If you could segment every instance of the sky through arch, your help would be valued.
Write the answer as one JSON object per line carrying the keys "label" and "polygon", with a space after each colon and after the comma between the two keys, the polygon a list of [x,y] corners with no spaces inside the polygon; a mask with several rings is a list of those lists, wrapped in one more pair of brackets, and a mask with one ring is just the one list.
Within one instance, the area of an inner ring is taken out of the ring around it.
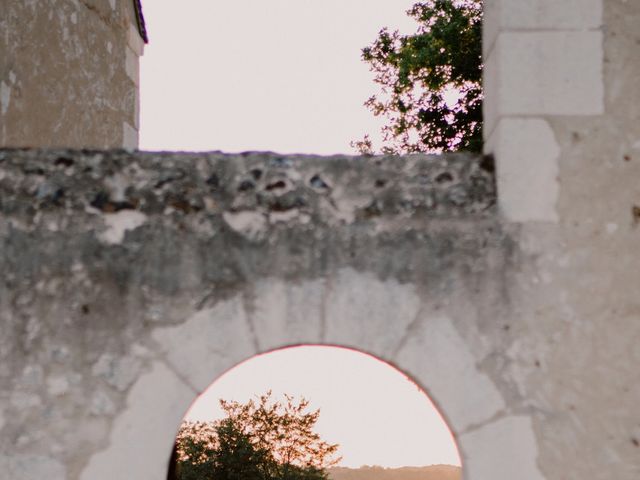
{"label": "sky through arch", "polygon": [[257,356],[235,367],[215,381],[194,404],[185,417],[190,420],[210,420],[220,418],[223,414],[218,405],[219,398],[244,402],[256,395],[271,390],[277,398],[285,393],[308,398],[313,407],[322,409],[317,431],[328,441],[341,444],[340,454],[344,457],[341,466],[356,467],[364,465],[378,465],[386,467],[419,466],[438,464],[460,465],[460,458],[453,438],[445,422],[426,394],[413,382],[393,367],[371,356],[345,348],[319,346],[305,346],[284,349]]}

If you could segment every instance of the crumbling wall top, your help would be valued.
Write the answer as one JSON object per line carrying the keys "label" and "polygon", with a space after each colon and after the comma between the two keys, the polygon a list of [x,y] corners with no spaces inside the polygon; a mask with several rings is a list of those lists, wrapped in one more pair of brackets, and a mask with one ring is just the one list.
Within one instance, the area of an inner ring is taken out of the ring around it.
{"label": "crumbling wall top", "polygon": [[230,155],[219,153],[134,153],[122,151],[22,150],[0,150],[0,211],[4,216],[29,218],[39,211],[88,211],[112,213],[124,210],[137,211],[145,215],[178,214],[221,214],[232,223],[235,216],[249,213],[270,223],[285,221],[333,225],[388,217],[415,218],[446,218],[493,214],[496,196],[491,158],[461,154],[437,156],[419,155],[403,157],[355,157],[341,156],[325,157],[252,152]]}

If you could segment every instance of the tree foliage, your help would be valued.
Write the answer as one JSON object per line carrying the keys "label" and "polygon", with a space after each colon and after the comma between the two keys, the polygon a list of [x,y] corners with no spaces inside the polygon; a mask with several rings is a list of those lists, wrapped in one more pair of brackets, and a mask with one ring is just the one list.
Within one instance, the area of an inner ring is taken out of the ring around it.
{"label": "tree foliage", "polygon": [[[381,93],[373,96],[364,103],[374,115],[386,118],[382,129],[383,153],[437,152],[455,150],[482,151],[482,49],[481,44],[482,0],[428,0],[414,5],[407,13],[419,23],[416,34],[406,35],[383,28],[374,43],[362,50],[362,57],[374,74],[374,81],[381,86]],[[362,153],[373,153],[374,147],[370,138],[367,134],[364,139],[351,144]]]}
{"label": "tree foliage", "polygon": [[304,399],[297,400],[287,395],[283,401],[274,401],[269,392],[246,403],[221,400],[221,406],[227,416],[221,420],[213,422],[184,422],[177,435],[175,449],[176,479],[181,480],[327,480],[327,468],[337,463],[339,459],[335,457],[338,445],[324,442],[314,430],[320,411],[307,411],[310,403]]}

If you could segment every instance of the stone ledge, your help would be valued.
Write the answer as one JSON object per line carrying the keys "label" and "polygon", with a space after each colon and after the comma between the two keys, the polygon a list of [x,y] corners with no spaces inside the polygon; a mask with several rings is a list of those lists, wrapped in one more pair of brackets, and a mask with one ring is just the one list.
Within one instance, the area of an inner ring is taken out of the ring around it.
{"label": "stone ledge", "polygon": [[[175,213],[182,215],[226,215],[230,223],[256,220],[255,214],[271,223],[298,221],[325,224],[342,224],[387,217],[443,218],[493,215],[496,196],[492,158],[463,154],[451,154],[440,156],[417,155],[402,157],[370,157],[281,155],[255,152],[230,155],[219,153],[157,153],[114,151],[0,149],[0,212],[6,217],[27,219],[41,212],[73,212],[114,213],[130,209],[151,216]],[[235,217],[252,214],[244,219]]]}

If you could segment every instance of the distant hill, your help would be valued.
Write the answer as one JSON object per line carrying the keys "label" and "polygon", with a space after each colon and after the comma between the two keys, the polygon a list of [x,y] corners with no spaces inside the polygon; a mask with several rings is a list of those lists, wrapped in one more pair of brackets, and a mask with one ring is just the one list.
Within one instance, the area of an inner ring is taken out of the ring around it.
{"label": "distant hill", "polygon": [[365,466],[355,469],[343,467],[336,467],[328,469],[330,479],[333,480],[462,480],[461,467],[449,465],[431,465],[433,466],[415,467],[387,468],[375,466]]}

